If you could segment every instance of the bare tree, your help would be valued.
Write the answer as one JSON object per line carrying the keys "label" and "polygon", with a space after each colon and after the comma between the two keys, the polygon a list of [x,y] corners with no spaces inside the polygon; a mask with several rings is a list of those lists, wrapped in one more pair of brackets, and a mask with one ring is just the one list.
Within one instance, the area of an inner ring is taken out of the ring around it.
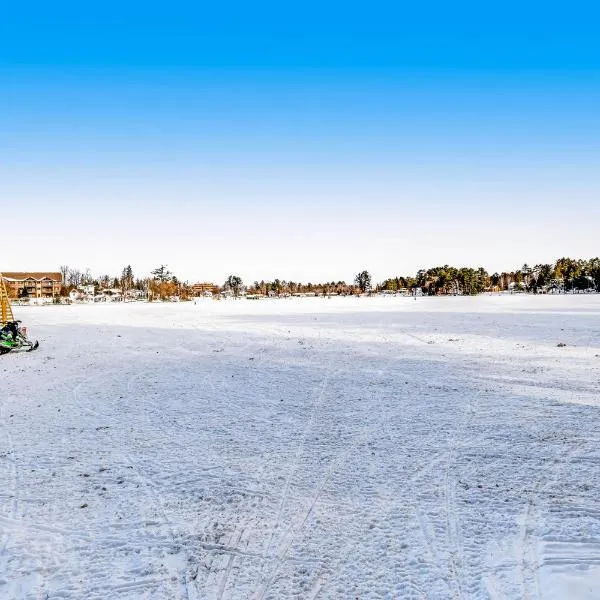
{"label": "bare tree", "polygon": [[80,285],[82,277],[82,272],[78,269],[69,269],[68,276],[68,285],[76,287]]}
{"label": "bare tree", "polygon": [[67,284],[67,280],[70,269],[68,265],[61,265],[59,269],[61,273],[62,279],[62,284],[65,285]]}

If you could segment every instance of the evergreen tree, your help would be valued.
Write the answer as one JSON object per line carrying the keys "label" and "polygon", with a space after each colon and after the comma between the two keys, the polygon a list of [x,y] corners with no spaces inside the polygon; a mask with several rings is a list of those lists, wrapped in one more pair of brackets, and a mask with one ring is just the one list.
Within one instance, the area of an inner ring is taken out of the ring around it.
{"label": "evergreen tree", "polygon": [[225,282],[224,287],[232,291],[235,297],[238,297],[240,293],[243,284],[242,280],[239,276],[235,275],[230,275]]}
{"label": "evergreen tree", "polygon": [[134,284],[134,277],[131,265],[128,265],[123,269],[121,277],[121,288],[124,294],[133,288]]}
{"label": "evergreen tree", "polygon": [[155,281],[162,282],[166,282],[172,279],[173,274],[168,270],[166,265],[161,265],[160,267],[150,272],[151,273]]}
{"label": "evergreen tree", "polygon": [[355,279],[355,283],[360,289],[361,293],[365,293],[367,291],[371,289],[371,276],[368,271],[364,270],[356,275]]}

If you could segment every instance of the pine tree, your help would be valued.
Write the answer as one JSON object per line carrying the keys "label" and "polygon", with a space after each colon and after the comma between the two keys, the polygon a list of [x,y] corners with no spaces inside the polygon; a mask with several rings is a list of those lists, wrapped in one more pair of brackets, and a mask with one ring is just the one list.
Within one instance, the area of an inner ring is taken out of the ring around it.
{"label": "pine tree", "polygon": [[123,269],[121,277],[121,288],[124,294],[128,292],[133,288],[134,282],[134,277],[131,265],[129,265]]}
{"label": "pine tree", "polygon": [[230,275],[225,282],[224,287],[232,291],[235,297],[238,297],[241,290],[243,284],[242,280],[239,276],[235,275]]}
{"label": "pine tree", "polygon": [[355,279],[355,283],[359,288],[362,294],[371,289],[371,276],[368,271],[364,270],[356,275]]}
{"label": "pine tree", "polygon": [[173,274],[168,270],[166,265],[161,265],[160,267],[150,272],[153,276],[154,280],[161,282],[167,282],[172,278]]}

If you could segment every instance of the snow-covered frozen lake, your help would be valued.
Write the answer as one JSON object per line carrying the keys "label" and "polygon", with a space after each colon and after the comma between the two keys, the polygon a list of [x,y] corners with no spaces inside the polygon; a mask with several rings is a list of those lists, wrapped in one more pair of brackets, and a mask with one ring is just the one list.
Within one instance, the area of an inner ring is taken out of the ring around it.
{"label": "snow-covered frozen lake", "polygon": [[355,599],[559,599],[600,598],[600,296],[485,296],[474,298],[370,298],[309,299],[15,308],[41,346],[37,353],[0,356],[0,598],[5,599]]}

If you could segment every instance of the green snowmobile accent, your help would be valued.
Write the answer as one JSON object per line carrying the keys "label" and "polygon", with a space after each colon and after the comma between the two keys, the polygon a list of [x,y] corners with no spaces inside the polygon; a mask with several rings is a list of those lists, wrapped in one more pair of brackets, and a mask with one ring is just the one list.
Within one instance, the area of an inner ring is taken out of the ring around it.
{"label": "green snowmobile accent", "polygon": [[28,352],[35,350],[39,347],[38,341],[32,342],[28,340],[26,334],[20,326],[21,321],[8,321],[0,330],[0,354],[4,354],[14,350],[24,349]]}

